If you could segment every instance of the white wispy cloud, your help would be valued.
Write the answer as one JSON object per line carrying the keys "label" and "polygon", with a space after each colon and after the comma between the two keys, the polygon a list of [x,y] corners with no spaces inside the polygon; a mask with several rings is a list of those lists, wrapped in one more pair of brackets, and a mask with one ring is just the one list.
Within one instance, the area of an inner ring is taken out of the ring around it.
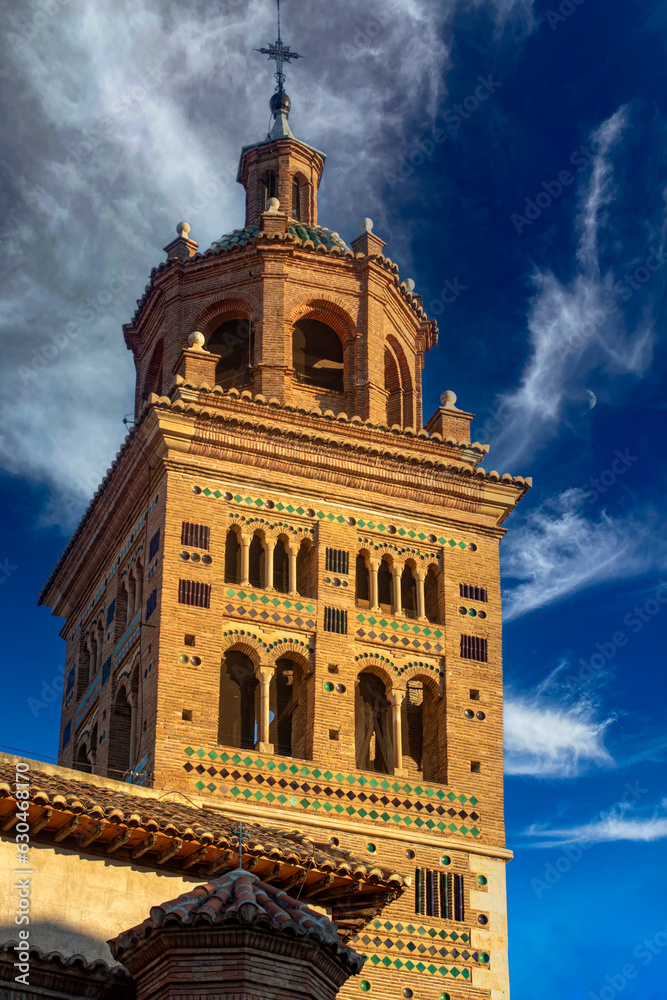
{"label": "white wispy cloud", "polygon": [[545,685],[541,685],[534,693],[506,692],[504,706],[504,769],[506,774],[538,778],[559,779],[573,778],[593,767],[613,767],[613,758],[605,746],[605,735],[614,718],[600,719],[596,706],[585,697],[574,704],[559,703],[545,696]]}
{"label": "white wispy cloud", "polygon": [[[614,211],[623,201],[614,177],[614,158],[623,144],[630,127],[630,111],[622,106],[591,135],[589,142],[596,151],[582,191],[575,226],[579,238],[572,276],[563,281],[549,268],[536,268],[532,276],[534,291],[528,314],[530,354],[517,389],[500,397],[494,417],[487,424],[495,467],[513,468],[535,454],[561,428],[568,405],[583,401],[588,380],[594,371],[598,379],[622,375],[643,376],[650,364],[655,336],[654,305],[661,300],[666,275],[652,276],[647,286],[627,282],[624,274],[644,264],[654,248],[657,252],[657,271],[664,269],[665,213],[636,224],[643,245],[630,262],[625,258],[625,239],[617,239],[613,227]],[[641,291],[643,298],[641,310],[630,300]]]}
{"label": "white wispy cloud", "polygon": [[616,804],[612,808],[586,823],[569,827],[556,827],[530,826],[523,834],[526,838],[531,838],[532,842],[529,846],[543,849],[560,847],[570,844],[585,844],[592,845],[600,843],[620,842],[649,843],[667,838],[667,803],[664,799],[650,816],[631,815],[637,806],[637,802],[622,801]]}
{"label": "white wispy cloud", "polygon": [[503,617],[507,623],[537,609],[551,605],[590,586],[608,581],[632,578],[665,563],[665,547],[663,539],[654,533],[657,518],[649,508],[633,515],[611,517],[603,509],[594,520],[587,517],[587,492],[579,488],[573,488],[547,500],[529,513],[522,524],[515,527],[503,540],[501,566],[505,580]]}
{"label": "white wispy cloud", "polygon": [[[0,466],[8,472],[33,478],[68,498],[66,519],[90,497],[125,434],[120,418],[133,407],[133,368],[122,341],[121,324],[130,318],[151,268],[163,259],[162,247],[173,238],[175,224],[185,217],[203,250],[222,234],[243,224],[244,196],[235,176],[241,147],[266,135],[275,66],[253,49],[276,38],[275,5],[267,0],[167,0],[157,5],[146,0],[119,0],[111,5],[89,0],[33,6],[24,1],[0,12],[5,64],[12,77],[12,100],[5,105],[3,144],[10,193],[2,228],[13,249],[3,274],[6,294],[0,325],[0,354],[5,372],[12,372],[12,390],[0,399]],[[290,68],[288,83],[295,135],[330,153],[320,196],[320,221],[352,238],[362,217],[370,215],[395,252],[408,254],[410,231],[391,224],[381,194],[387,173],[395,172],[418,135],[409,131],[434,121],[446,95],[444,83],[452,42],[444,40],[460,0],[339,0],[334,4],[317,3],[317,17],[301,17],[301,2],[283,3],[283,37],[307,58]],[[508,0],[485,0],[491,10],[503,10]]]}

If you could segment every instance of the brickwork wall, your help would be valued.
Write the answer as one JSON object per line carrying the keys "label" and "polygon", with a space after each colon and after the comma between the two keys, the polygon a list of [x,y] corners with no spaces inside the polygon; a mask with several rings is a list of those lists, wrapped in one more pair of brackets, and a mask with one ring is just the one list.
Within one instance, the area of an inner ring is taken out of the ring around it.
{"label": "brickwork wall", "polygon": [[[289,142],[277,149],[253,147],[244,154],[242,174],[248,192],[247,219],[271,231],[239,249],[198,256],[157,268],[125,339],[135,355],[137,420],[152,467],[149,494],[145,459],[129,441],[49,587],[49,600],[66,616],[67,670],[80,664],[82,641],[103,621],[105,671],[63,695],[62,764],[87,753],[99,775],[118,765],[119,751],[109,750],[109,725],[117,699],[131,703],[121,739],[131,741],[132,779],[207,799],[210,807],[272,825],[299,826],[412,877],[414,886],[373,919],[354,944],[369,957],[362,978],[384,1000],[410,989],[420,998],[506,1000],[507,980],[502,759],[502,640],[498,550],[503,521],[530,484],[477,470],[483,451],[469,444],[469,414],[441,408],[422,431],[421,369],[437,332],[373,237],[357,238],[367,253],[316,248],[285,238],[286,217],[261,217],[260,176],[275,159],[280,199],[291,210],[289,184],[296,169],[309,181],[308,221],[315,224],[321,157]],[[245,391],[213,389],[216,358],[184,348],[193,329],[209,337],[222,322],[243,316],[253,322],[255,367]],[[334,393],[296,380],[292,360],[292,326],[308,317],[332,326],[344,348],[344,393]],[[219,743],[222,662],[232,651],[249,658],[256,675],[254,749]],[[270,573],[262,587],[225,580],[226,537],[231,527],[242,538],[260,537],[264,567],[278,539],[285,544],[296,592],[275,591]],[[382,609],[356,597],[355,572],[359,552],[372,576],[382,560],[398,575],[409,565],[402,600],[419,603],[420,580],[435,572],[422,608],[407,615],[384,592]],[[463,877],[463,917],[416,912],[416,869]],[[295,664],[292,694],[292,757],[277,752],[277,721],[290,703],[289,691],[278,690],[275,672],[285,660]],[[358,677],[363,673],[379,678],[379,700],[388,707],[377,732],[368,732],[371,711],[359,712]],[[143,578],[142,607],[123,624],[105,619],[112,599],[121,617],[124,590],[140,558]],[[389,774],[358,767],[356,746],[375,746],[384,732]],[[162,384],[144,410],[143,387],[157,376],[150,362],[163,350]],[[208,527],[208,546],[182,543],[183,521]],[[348,574],[326,568],[326,547],[349,552]],[[461,598],[460,584],[486,589],[486,602]],[[159,529],[159,551],[149,561],[147,544]],[[304,543],[312,552],[306,561],[293,562]],[[360,991],[356,979],[343,988],[343,997]]]}

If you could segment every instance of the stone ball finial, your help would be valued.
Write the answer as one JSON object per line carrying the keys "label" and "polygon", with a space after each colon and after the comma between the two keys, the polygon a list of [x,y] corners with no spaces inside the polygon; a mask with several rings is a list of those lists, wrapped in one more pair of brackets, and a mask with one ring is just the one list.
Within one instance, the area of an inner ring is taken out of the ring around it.
{"label": "stone ball finial", "polygon": [[198,351],[203,351],[204,347],[205,339],[204,335],[198,331],[193,331],[188,338],[188,343],[191,349]]}
{"label": "stone ball finial", "polygon": [[409,278],[405,280],[405,285],[408,292],[412,293],[414,290],[415,286],[415,282],[413,279]]}
{"label": "stone ball finial", "polygon": [[184,238],[187,238],[191,230],[190,224],[184,221],[182,221],[177,224],[176,229],[178,235]]}
{"label": "stone ball finial", "polygon": [[457,395],[452,390],[448,390],[443,392],[440,398],[441,403],[444,407],[449,408],[456,408]]}
{"label": "stone ball finial", "polygon": [[267,211],[271,214],[275,214],[279,212],[280,207],[280,203],[277,198],[273,197],[268,200]]}
{"label": "stone ball finial", "polygon": [[368,218],[364,218],[360,224],[362,232],[371,232],[374,224],[372,219]]}

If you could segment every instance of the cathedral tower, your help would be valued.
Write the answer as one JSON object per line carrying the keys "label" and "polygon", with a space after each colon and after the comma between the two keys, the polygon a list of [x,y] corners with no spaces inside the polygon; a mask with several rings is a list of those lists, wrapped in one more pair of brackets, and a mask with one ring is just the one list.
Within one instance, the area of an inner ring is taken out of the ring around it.
{"label": "cathedral tower", "polygon": [[[135,423],[40,598],[64,620],[67,660],[60,747],[61,765],[205,799],[207,810],[304,831],[316,842],[333,844],[408,876],[412,886],[381,912],[359,909],[352,944],[369,957],[362,973],[343,987],[344,997],[371,991],[385,998],[507,998],[508,994],[503,817],[501,615],[498,552],[504,522],[531,482],[480,468],[487,447],[470,439],[471,414],[459,409],[452,391],[424,424],[420,373],[438,333],[411,281],[403,281],[368,219],[350,244],[318,222],[317,199],[326,155],[292,135],[289,102],[281,81],[271,103],[275,123],[268,137],[242,150],[238,178],[246,193],[246,223],[202,252],[182,222],[123,333],[136,365]],[[280,69],[290,54],[279,39],[270,50]]]}

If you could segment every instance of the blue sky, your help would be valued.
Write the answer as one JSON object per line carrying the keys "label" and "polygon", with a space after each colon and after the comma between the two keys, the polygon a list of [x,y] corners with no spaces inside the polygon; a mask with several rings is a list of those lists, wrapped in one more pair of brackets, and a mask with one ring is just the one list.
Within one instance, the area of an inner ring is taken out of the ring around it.
{"label": "blue sky", "polygon": [[[475,0],[368,0],[361,15],[352,0],[308,0],[315,17],[295,17],[296,0],[284,0],[285,38],[307,56],[288,76],[295,133],[330,154],[320,199],[320,220],[350,241],[366,215],[440,326],[440,342],[425,371],[425,417],[446,388],[457,391],[460,406],[477,414],[472,436],[492,446],[485,467],[534,477],[534,488],[512,518],[502,547],[505,609],[507,833],[516,858],[508,868],[512,986],[514,999],[575,1000],[663,997],[667,962],[664,859],[667,824],[663,667],[667,587],[667,535],[665,523],[665,321],[667,152],[667,7],[662,0]],[[120,330],[181,217],[202,246],[242,223],[244,193],[233,183],[238,151],[267,127],[271,69],[251,49],[275,37],[268,0],[100,5],[54,1],[3,12],[13,92],[2,145],[4,278],[1,476],[3,513],[0,558],[6,660],[2,744],[55,756],[63,656],[57,622],[35,604],[37,595],[123,437],[122,417],[132,406],[133,372]]]}

